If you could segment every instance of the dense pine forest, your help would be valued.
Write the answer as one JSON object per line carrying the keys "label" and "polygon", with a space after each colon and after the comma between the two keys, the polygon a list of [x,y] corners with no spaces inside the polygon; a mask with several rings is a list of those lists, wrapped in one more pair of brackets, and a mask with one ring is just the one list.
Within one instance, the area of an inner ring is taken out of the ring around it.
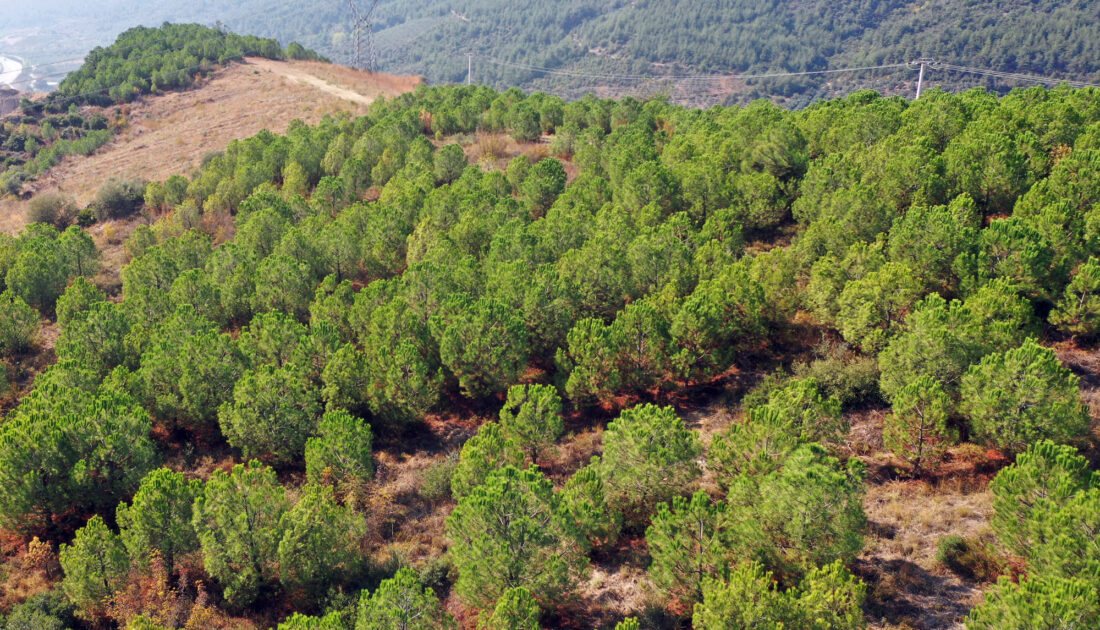
{"label": "dense pine forest", "polygon": [[[886,477],[933,485],[951,473],[986,475],[993,498],[988,536],[940,539],[940,563],[986,591],[965,619],[968,628],[1096,627],[1100,620],[1095,428],[1079,377],[1057,357],[1059,348],[1092,347],[1100,324],[1100,91],[929,92],[914,102],[866,91],[791,112],[766,102],[696,111],[656,100],[562,99],[475,86],[426,88],[373,106],[365,118],[339,117],[235,142],[196,171],[159,182],[111,182],[82,224],[128,227],[125,267],[111,270],[91,234],[64,213],[0,239],[0,350],[6,413],[0,426],[0,509],[6,582],[37,585],[4,595],[6,628],[493,628],[801,628],[922,627],[919,613],[896,616],[873,568],[858,557],[877,531],[864,510],[868,487]],[[594,566],[619,565],[643,594],[634,607],[592,598]],[[397,484],[377,484],[404,461],[422,462]],[[717,422],[699,423],[698,410],[722,410]]]}

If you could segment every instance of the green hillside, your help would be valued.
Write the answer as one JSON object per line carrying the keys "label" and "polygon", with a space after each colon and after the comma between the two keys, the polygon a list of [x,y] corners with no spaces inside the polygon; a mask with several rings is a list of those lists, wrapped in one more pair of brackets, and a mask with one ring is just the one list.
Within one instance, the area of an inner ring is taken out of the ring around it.
{"label": "green hillside", "polygon": [[[498,65],[503,62],[573,73],[605,75],[666,75],[806,71],[906,62],[924,54],[961,65],[1100,82],[1100,5],[1086,0],[1060,0],[1038,3],[1022,0],[833,1],[817,0],[536,0],[520,3],[497,0],[382,0],[376,18],[379,66],[389,72],[422,74],[432,83],[465,81],[468,53],[475,53],[475,79],[501,90],[514,85],[578,98],[589,91],[615,95],[667,92],[683,102],[711,103],[773,95],[795,106],[865,87],[885,92],[910,92],[916,73],[911,70],[796,78],[752,84],[704,82],[677,83],[570,76]],[[108,41],[126,26],[174,21],[222,22],[233,30],[302,43],[340,62],[351,63],[352,20],[345,0],[324,0],[306,7],[287,0],[243,0],[235,3],[158,0],[135,5],[134,0],[111,0],[92,10],[67,11],[63,2],[48,0],[35,12],[12,7],[0,9],[0,38],[12,33],[28,38],[8,52],[30,56],[33,62],[53,61],[62,55],[57,48],[81,48],[69,54],[77,54]],[[950,89],[982,85],[1000,90],[1014,85],[956,73],[934,72],[929,79]],[[51,23],[44,30],[26,28],[36,20]]]}
{"label": "green hillside", "polygon": [[[0,566],[7,586],[4,628],[244,628],[389,630],[410,616],[425,630],[546,628],[655,629],[946,627],[942,620],[998,630],[1097,626],[1100,565],[1094,410],[1100,376],[1094,349],[1100,324],[1100,90],[1032,88],[1000,98],[982,90],[929,92],[916,102],[864,92],[791,112],[766,102],[701,110],[636,99],[563,101],[553,96],[461,86],[426,88],[373,104],[365,117],[336,116],[233,142],[196,171],[115,196],[88,230],[61,220],[0,237],[0,530],[8,542]],[[608,589],[646,594],[634,600],[607,596]]]}
{"label": "green hillside", "polygon": [[[640,82],[550,75],[495,65],[486,58],[550,69],[597,74],[644,74],[663,75],[816,70],[904,62],[925,54],[958,64],[1016,72],[1100,80],[1100,5],[1082,0],[1036,3],[1023,0],[988,2],[948,0],[879,2],[806,0],[635,0],[538,0],[522,3],[482,0],[459,3],[424,0],[394,0],[380,4],[378,37],[381,66],[388,71],[424,74],[433,83],[465,80],[467,52],[476,53],[476,79],[501,89],[512,85],[551,90],[577,97],[602,86],[620,93],[640,89]],[[347,59],[343,44],[347,21],[329,9],[304,18],[293,33],[279,33],[281,15],[261,13],[238,17],[243,31],[295,37],[338,59]],[[909,88],[901,82],[915,80],[915,72],[904,71],[868,84],[877,74],[791,80],[756,85],[755,94],[789,96],[795,104],[864,86],[886,91]],[[929,78],[953,87],[980,85],[981,78],[939,73]],[[693,85],[685,93],[708,91],[713,84]]]}

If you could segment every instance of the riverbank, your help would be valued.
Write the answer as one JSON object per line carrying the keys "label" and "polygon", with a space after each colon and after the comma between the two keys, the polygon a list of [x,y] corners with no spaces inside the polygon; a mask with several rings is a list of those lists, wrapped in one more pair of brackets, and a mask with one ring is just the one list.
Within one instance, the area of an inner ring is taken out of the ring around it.
{"label": "riverbank", "polygon": [[0,86],[5,86],[9,85],[17,80],[23,71],[24,65],[21,60],[4,56],[0,56]]}

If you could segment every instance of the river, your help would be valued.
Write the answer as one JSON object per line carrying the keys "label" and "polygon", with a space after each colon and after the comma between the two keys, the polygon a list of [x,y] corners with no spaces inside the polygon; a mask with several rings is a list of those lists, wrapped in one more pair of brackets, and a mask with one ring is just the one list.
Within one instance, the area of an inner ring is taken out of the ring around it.
{"label": "river", "polygon": [[16,81],[22,72],[24,66],[22,61],[12,58],[0,55],[0,85],[8,85]]}

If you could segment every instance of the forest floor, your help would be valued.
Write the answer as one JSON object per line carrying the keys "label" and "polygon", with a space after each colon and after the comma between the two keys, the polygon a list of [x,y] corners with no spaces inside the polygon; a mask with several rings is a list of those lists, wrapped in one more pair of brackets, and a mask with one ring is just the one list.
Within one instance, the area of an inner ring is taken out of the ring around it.
{"label": "forest floor", "polygon": [[[109,143],[88,157],[70,156],[35,183],[35,195],[54,190],[73,195],[81,206],[91,202],[100,185],[110,177],[162,180],[173,174],[187,174],[199,166],[204,155],[224,150],[232,140],[250,137],[265,129],[281,135],[296,118],[312,125],[331,113],[346,112],[356,115],[364,114],[368,105],[380,96],[391,97],[414,89],[423,82],[419,77],[372,73],[319,62],[290,61],[282,62],[248,57],[245,63],[231,65],[213,72],[196,88],[140,100],[122,108],[126,122],[124,129]],[[30,200],[0,199],[0,232],[16,233],[25,225],[25,210]]]}

